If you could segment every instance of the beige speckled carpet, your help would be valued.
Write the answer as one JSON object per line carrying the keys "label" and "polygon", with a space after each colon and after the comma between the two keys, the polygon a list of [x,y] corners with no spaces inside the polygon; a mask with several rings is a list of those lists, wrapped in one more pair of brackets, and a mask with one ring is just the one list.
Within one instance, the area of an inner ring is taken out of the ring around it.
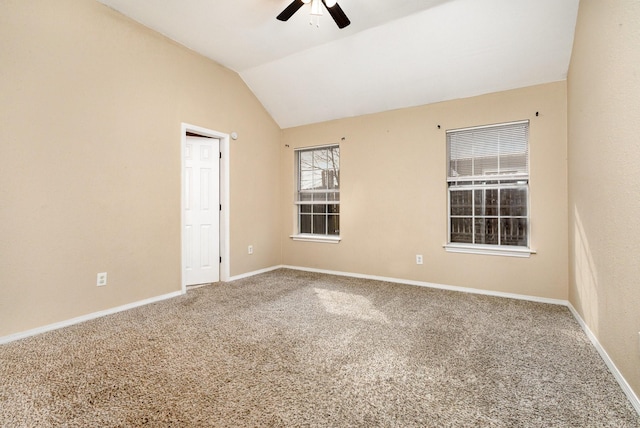
{"label": "beige speckled carpet", "polygon": [[566,307],[287,270],[280,270],[237,281],[192,290],[183,296],[0,346],[0,425],[8,427],[165,427],[247,426],[378,427],[640,427],[640,419]]}

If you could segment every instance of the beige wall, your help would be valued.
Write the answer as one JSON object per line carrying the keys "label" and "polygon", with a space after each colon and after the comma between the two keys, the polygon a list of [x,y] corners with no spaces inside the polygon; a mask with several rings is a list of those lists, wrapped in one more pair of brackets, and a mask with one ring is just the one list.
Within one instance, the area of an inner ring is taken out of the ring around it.
{"label": "beige wall", "polygon": [[[567,248],[566,89],[565,81],[424,106],[288,129],[284,130],[281,151],[283,202],[283,264],[420,281],[558,299],[567,299],[568,265]],[[530,119],[530,151],[531,245],[538,253],[526,259],[506,257],[447,253],[442,247],[447,241],[446,129],[451,129],[520,120]],[[337,244],[315,243],[293,241],[288,237],[295,230],[294,148],[322,144],[341,143],[341,242]],[[415,265],[415,254],[424,255],[424,265]]]}
{"label": "beige wall", "polygon": [[607,2],[596,0],[581,0],[568,81],[568,93],[570,280],[569,298],[633,389],[640,396],[640,351],[638,333],[640,329],[640,230],[638,219],[640,214],[640,140],[637,135],[640,130],[640,2],[633,0]]}
{"label": "beige wall", "polygon": [[[231,275],[280,264],[278,167],[281,131],[237,75],[151,31],[92,0],[2,0],[0,16],[0,337],[105,309],[180,290],[180,124],[185,122],[222,132],[236,131],[241,137],[231,143]],[[108,271],[108,286],[95,287],[97,272]],[[254,244],[256,254],[247,256],[246,245]]]}

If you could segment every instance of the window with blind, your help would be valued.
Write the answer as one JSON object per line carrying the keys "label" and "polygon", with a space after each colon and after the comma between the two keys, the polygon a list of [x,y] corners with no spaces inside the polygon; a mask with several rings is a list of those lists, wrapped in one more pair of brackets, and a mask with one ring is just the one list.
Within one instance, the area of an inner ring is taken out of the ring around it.
{"label": "window with blind", "polygon": [[337,237],[340,232],[339,224],[340,206],[340,154],[338,145],[327,146],[308,149],[300,149],[296,151],[297,177],[297,192],[296,201],[298,216],[298,235],[330,236]]}
{"label": "window with blind", "polygon": [[496,248],[529,248],[529,166],[528,145],[529,121],[447,131],[447,176],[449,200],[449,246],[490,246]]}

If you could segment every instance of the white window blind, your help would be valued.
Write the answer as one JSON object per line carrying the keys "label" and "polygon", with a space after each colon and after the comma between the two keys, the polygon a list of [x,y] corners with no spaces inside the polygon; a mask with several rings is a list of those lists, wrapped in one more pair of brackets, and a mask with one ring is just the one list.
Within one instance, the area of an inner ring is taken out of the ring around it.
{"label": "white window blind", "polygon": [[486,180],[488,176],[492,176],[496,179],[506,179],[529,178],[528,136],[529,122],[524,121],[505,124],[447,131],[448,182]]}

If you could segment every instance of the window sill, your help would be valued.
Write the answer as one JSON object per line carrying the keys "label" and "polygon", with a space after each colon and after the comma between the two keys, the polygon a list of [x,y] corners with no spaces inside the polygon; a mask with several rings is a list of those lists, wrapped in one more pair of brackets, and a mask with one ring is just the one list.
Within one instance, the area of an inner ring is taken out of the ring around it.
{"label": "window sill", "polygon": [[339,243],[341,239],[340,236],[328,235],[323,235],[301,234],[297,234],[295,235],[291,235],[290,238],[295,241],[312,242],[331,243],[335,244]]}
{"label": "window sill", "polygon": [[462,244],[461,244],[450,243],[443,246],[447,252],[458,253],[478,254],[485,255],[528,258],[532,254],[536,254],[536,251],[528,248],[522,247],[494,246]]}

